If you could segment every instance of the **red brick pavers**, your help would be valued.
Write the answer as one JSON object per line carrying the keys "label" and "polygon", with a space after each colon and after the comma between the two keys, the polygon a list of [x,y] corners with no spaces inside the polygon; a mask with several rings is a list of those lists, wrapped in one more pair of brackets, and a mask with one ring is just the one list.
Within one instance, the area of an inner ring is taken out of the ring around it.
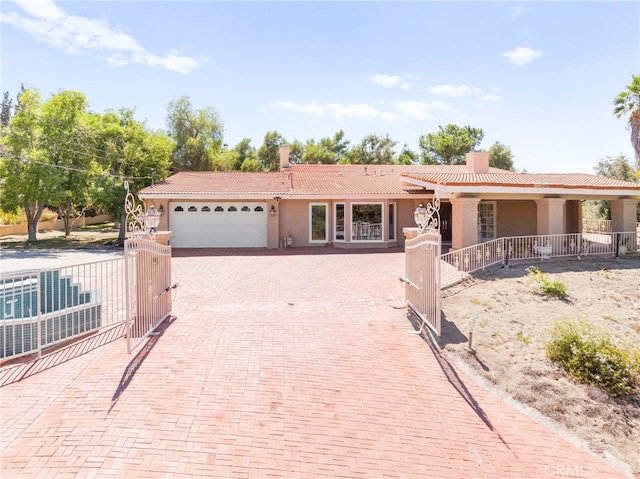
{"label": "red brick pavers", "polygon": [[151,339],[136,355],[127,356],[124,338],[93,337],[94,345],[59,353],[34,364],[5,368],[0,372],[2,428],[2,478],[208,478],[309,478],[624,477],[621,473],[574,446],[485,391],[444,362],[420,337],[406,333],[410,326],[404,311],[389,306],[404,294],[397,276],[403,273],[403,252],[319,254],[302,249],[278,252],[232,253],[173,258],[173,274],[179,285],[174,302],[175,318],[161,327],[161,335]]}

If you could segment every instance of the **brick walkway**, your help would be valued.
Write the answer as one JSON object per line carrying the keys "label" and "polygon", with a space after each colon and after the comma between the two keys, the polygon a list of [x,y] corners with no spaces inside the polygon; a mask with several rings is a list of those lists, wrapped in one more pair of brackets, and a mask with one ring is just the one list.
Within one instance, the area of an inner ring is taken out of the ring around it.
{"label": "brick walkway", "polygon": [[389,306],[404,295],[397,275],[402,274],[404,256],[401,252],[324,254],[288,250],[284,253],[176,257],[173,262],[174,278],[179,282],[172,320],[136,354],[129,356],[118,330],[108,331],[40,361],[0,370],[2,478],[209,478],[307,478],[625,477],[620,473],[578,449],[475,385],[438,356],[420,337],[406,333],[410,326],[404,311]]}

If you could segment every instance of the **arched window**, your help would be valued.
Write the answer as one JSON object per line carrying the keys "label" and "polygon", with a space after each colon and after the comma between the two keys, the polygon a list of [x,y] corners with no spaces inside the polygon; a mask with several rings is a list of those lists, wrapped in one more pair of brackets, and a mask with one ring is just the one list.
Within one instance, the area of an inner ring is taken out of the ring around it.
{"label": "arched window", "polygon": [[232,206],[228,208],[228,211],[231,212],[236,212],[237,210],[238,209],[234,206]]}
{"label": "arched window", "polygon": [[245,212],[249,212],[250,210],[251,209],[247,206],[243,206],[241,209],[241,211]]}
{"label": "arched window", "polygon": [[256,212],[263,212],[264,210],[261,206],[257,206],[254,210]]}
{"label": "arched window", "polygon": [[204,212],[210,212],[210,208],[207,206],[205,206],[201,208],[201,211]]}
{"label": "arched window", "polygon": [[192,206],[188,208],[188,211],[191,212],[196,212],[197,210],[198,209],[194,206]]}
{"label": "arched window", "polygon": [[217,206],[214,211],[217,212],[221,212],[225,210],[221,207],[221,206]]}
{"label": "arched window", "polygon": [[184,211],[183,207],[179,206],[178,206],[174,208],[174,211],[177,212],[182,212]]}

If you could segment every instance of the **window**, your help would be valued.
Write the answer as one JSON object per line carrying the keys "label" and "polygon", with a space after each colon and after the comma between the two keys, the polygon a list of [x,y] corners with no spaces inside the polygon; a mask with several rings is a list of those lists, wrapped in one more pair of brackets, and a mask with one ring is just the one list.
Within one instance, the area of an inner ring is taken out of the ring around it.
{"label": "window", "polygon": [[182,212],[184,211],[183,207],[179,206],[178,206],[174,208],[174,211],[177,212]]}
{"label": "window", "polygon": [[396,208],[396,203],[389,203],[388,207],[389,209],[389,240],[391,241],[396,240],[396,220],[395,216]]}
{"label": "window", "polygon": [[221,206],[217,206],[214,211],[217,212],[223,212],[224,210]]}
{"label": "window", "polygon": [[234,206],[230,206],[232,207],[229,207],[227,211],[232,212],[236,212],[237,210],[238,209]]}
{"label": "window", "polygon": [[249,207],[248,206],[244,206],[240,209],[242,210],[240,211],[247,212],[251,211]]}
{"label": "window", "polygon": [[210,208],[207,206],[205,206],[201,208],[201,211],[204,212],[210,212]]}
{"label": "window", "polygon": [[310,242],[327,242],[328,240],[327,234],[328,212],[328,204],[310,204]]}
{"label": "window", "polygon": [[192,206],[188,208],[188,211],[191,212],[197,212],[197,208],[194,206]]}
{"label": "window", "polygon": [[335,216],[334,222],[335,226],[335,231],[334,235],[335,241],[345,241],[345,203],[336,203],[335,206],[334,216]]}
{"label": "window", "polygon": [[254,210],[256,212],[263,212],[264,210],[261,206],[257,206]]}
{"label": "window", "polygon": [[496,234],[496,225],[495,218],[496,202],[491,202],[481,201],[478,206],[478,242],[481,242],[494,239]]}
{"label": "window", "polygon": [[353,241],[381,241],[383,238],[383,207],[382,203],[355,203],[351,205],[352,212],[351,218],[352,224],[351,235]]}

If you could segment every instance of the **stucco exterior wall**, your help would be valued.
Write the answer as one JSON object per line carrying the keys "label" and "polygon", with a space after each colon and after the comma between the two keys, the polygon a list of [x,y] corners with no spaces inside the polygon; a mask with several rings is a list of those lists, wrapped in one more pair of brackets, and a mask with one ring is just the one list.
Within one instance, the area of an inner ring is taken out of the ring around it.
{"label": "stucco exterior wall", "polygon": [[496,205],[497,237],[536,235],[537,211],[535,200],[499,200]]}
{"label": "stucco exterior wall", "polygon": [[[280,202],[279,209],[279,238],[282,239],[286,235],[290,233],[293,237],[293,247],[307,246],[314,245],[318,245],[318,243],[309,243],[309,206],[310,202],[306,200],[291,200],[287,199]],[[331,215],[329,215],[329,223],[331,226]],[[313,203],[322,203],[319,201]]]}

